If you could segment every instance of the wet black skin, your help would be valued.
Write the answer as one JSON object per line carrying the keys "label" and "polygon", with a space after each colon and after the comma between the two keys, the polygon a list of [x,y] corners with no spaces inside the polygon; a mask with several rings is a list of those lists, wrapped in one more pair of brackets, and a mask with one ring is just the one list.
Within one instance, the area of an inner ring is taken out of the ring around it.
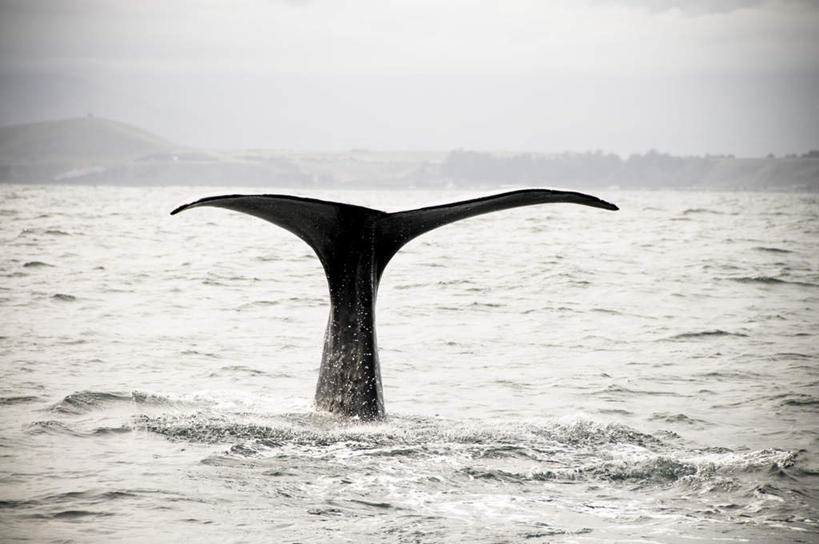
{"label": "wet black skin", "polygon": [[375,330],[375,306],[379,283],[386,265],[403,245],[425,232],[458,220],[498,210],[541,203],[568,202],[617,211],[616,205],[582,193],[541,189],[527,189],[443,205],[392,213],[347,204],[283,195],[232,195],[209,197],[179,207],[170,214],[201,206],[221,207],[257,216],[294,233],[311,246],[322,263],[328,283],[330,296],[330,311],[314,404],[318,409],[365,420],[382,419],[385,414]]}

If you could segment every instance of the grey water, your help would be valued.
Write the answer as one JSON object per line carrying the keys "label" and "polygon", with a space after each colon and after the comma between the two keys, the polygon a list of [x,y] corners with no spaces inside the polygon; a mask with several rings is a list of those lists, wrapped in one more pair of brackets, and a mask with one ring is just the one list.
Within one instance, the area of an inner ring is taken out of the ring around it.
{"label": "grey water", "polygon": [[[128,542],[213,541],[236,542],[818,542],[819,526],[819,196],[812,194],[604,191],[594,193],[622,207],[616,214],[562,203],[492,213],[444,227],[412,241],[391,261],[382,283],[377,310],[387,421],[376,423],[345,421],[311,408],[328,308],[324,273],[308,246],[294,236],[254,217],[208,208],[170,218],[170,209],[200,197],[256,189],[0,186],[0,192],[0,540],[6,542]],[[301,195],[345,201],[391,211],[479,196],[476,191],[298,191]]]}

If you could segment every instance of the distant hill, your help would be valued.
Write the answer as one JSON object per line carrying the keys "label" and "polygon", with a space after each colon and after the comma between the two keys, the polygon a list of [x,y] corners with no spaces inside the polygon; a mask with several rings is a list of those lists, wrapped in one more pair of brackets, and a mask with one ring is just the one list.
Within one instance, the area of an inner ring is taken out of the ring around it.
{"label": "distant hill", "polygon": [[722,155],[680,157],[654,151],[625,157],[599,152],[565,153],[561,154],[470,151],[466,150],[415,152],[355,150],[333,152],[262,150],[200,150],[181,147],[137,127],[120,122],[90,117],[0,127],[0,183],[46,183],[116,185],[237,185],[271,187],[384,188],[494,188],[516,186],[558,187],[584,189],[596,187],[806,191],[819,192],[819,151],[784,157],[744,158]]}
{"label": "distant hill", "polygon": [[141,156],[167,152],[179,147],[155,135],[125,123],[89,116],[87,117],[0,127],[0,160],[12,162],[31,161],[55,161],[59,160],[82,161],[117,161],[137,158]]}
{"label": "distant hill", "polygon": [[89,116],[87,117],[0,127],[0,183],[44,183],[120,185],[171,185],[175,184],[218,185],[303,185],[313,180],[290,161],[272,152],[261,153],[204,151],[185,148],[137,127],[121,122]]}

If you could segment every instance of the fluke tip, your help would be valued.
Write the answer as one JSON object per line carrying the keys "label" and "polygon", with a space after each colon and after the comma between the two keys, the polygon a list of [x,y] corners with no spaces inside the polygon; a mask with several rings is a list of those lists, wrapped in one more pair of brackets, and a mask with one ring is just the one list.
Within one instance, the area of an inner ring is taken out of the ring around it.
{"label": "fluke tip", "polygon": [[187,208],[191,204],[185,204],[176,208],[170,212],[170,215],[174,215],[182,211]]}

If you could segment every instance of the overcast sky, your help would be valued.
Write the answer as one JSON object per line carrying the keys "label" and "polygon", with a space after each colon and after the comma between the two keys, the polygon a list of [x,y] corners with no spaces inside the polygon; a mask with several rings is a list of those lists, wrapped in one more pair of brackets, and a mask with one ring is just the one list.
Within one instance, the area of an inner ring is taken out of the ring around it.
{"label": "overcast sky", "polygon": [[580,0],[570,1],[516,0],[483,1],[437,0],[214,0],[117,2],[108,0],[0,0],[0,125],[93,114],[132,123],[184,145],[226,148],[350,149],[451,149],[520,150],[546,152],[595,149],[625,154],[655,149],[676,154],[729,153],[749,157],[819,149],[819,1],[799,0]]}

